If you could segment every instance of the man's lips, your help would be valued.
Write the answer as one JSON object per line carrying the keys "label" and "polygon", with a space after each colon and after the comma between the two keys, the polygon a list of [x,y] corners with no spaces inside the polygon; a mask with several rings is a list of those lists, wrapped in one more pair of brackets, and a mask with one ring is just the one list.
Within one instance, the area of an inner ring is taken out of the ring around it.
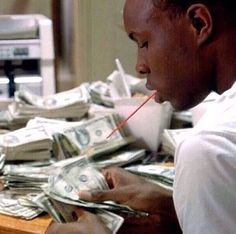
{"label": "man's lips", "polygon": [[148,83],[146,83],[146,88],[149,90],[156,90],[156,88],[152,85]]}
{"label": "man's lips", "polygon": [[147,82],[146,85],[146,87],[147,89],[152,91],[155,90],[155,94],[156,92],[154,99],[157,103],[163,103],[165,101],[161,95],[160,94],[159,90],[153,85]]}

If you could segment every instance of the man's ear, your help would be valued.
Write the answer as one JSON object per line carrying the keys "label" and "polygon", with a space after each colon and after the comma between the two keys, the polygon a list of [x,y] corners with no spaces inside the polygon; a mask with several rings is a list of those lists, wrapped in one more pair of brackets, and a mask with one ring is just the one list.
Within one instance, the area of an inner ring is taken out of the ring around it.
{"label": "man's ear", "polygon": [[209,10],[205,5],[201,4],[193,4],[188,8],[186,16],[187,16],[190,21],[192,29],[195,35],[197,42],[199,46],[203,44],[210,36],[212,32],[213,24],[212,20],[212,16]]}

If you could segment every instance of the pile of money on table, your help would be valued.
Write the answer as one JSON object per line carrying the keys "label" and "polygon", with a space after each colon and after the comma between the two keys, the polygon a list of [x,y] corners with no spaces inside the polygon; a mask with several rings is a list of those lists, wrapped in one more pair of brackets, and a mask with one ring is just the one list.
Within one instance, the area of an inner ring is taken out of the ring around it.
{"label": "pile of money on table", "polygon": [[[110,201],[97,203],[87,202],[80,199],[78,194],[80,190],[99,190],[110,189],[101,171],[104,167],[118,166],[151,180],[171,191],[174,177],[174,168],[162,166],[153,159],[156,155],[150,157],[150,152],[146,149],[138,147],[133,144],[136,140],[125,127],[117,131],[108,139],[106,138],[111,132],[119,124],[121,120],[112,107],[112,102],[107,85],[101,82],[96,82],[90,85],[84,84],[71,90],[46,97],[38,97],[27,91],[20,91],[15,94],[15,100],[1,116],[0,120],[1,124],[10,127],[0,131],[0,213],[31,220],[46,211],[56,222],[71,222],[76,220],[74,211],[78,206],[88,209],[100,216],[107,226],[115,234],[125,219],[119,214],[123,213],[142,217],[149,214]],[[99,109],[95,105],[100,105]]]}

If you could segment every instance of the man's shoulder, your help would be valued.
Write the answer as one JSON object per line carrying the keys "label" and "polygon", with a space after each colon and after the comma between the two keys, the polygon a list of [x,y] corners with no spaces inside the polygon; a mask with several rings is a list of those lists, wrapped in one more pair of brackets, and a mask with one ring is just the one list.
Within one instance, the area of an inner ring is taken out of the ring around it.
{"label": "man's shoulder", "polygon": [[203,130],[193,134],[180,143],[177,149],[175,157],[176,157],[176,165],[180,161],[184,162],[195,163],[203,161],[213,160],[217,158],[222,157],[227,160],[227,158],[233,159],[232,158],[236,159],[236,134],[228,131],[219,131],[215,130]]}

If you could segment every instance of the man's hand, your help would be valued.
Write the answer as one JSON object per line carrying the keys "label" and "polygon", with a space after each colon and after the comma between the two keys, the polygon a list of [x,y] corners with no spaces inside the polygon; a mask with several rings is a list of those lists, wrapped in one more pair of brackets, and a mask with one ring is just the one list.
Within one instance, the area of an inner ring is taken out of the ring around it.
{"label": "man's hand", "polygon": [[68,223],[64,224],[58,223],[54,223],[56,222],[51,223],[46,232],[46,234],[110,234],[112,233],[105,225],[98,216],[95,215],[82,209],[78,209],[76,212],[78,219],[76,222]]}
{"label": "man's hand", "polygon": [[84,200],[94,202],[111,200],[119,203],[127,205],[132,208],[142,211],[145,211],[151,214],[159,213],[168,213],[174,210],[172,196],[170,192],[159,186],[153,183],[149,182],[145,179],[141,177],[128,172],[121,168],[111,167],[113,168],[104,169],[103,173],[109,185],[110,190],[102,191],[82,191],[79,193],[79,197]]}

